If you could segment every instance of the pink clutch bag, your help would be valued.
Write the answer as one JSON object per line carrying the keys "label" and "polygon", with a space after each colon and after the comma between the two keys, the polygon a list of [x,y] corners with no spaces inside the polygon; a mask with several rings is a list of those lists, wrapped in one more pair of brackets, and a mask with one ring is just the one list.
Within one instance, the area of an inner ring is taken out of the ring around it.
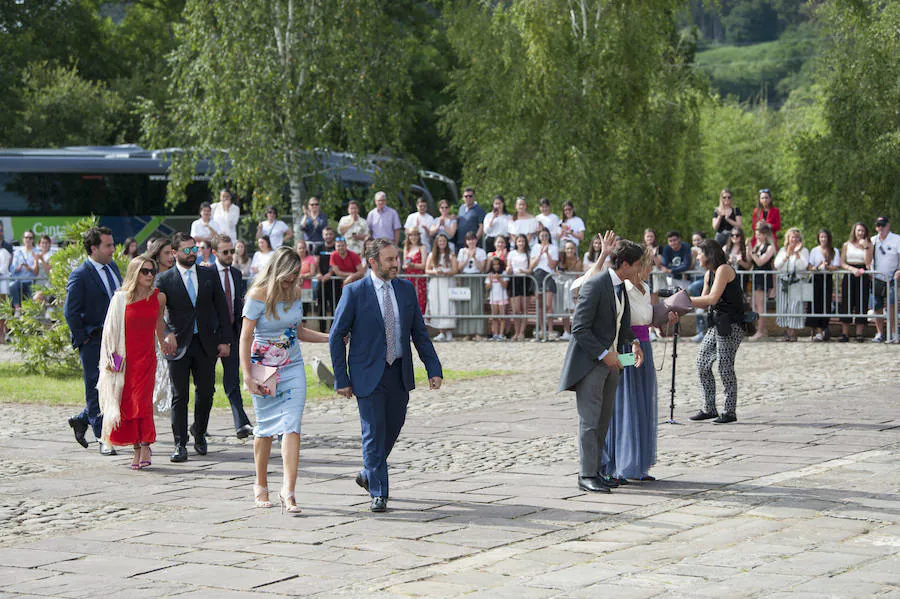
{"label": "pink clutch bag", "polygon": [[109,369],[113,372],[121,372],[124,365],[124,357],[114,352],[110,355],[110,362]]}
{"label": "pink clutch bag", "polygon": [[665,298],[663,301],[668,309],[670,311],[679,315],[683,315],[693,311],[693,305],[688,295],[685,290],[682,289],[670,297]]}

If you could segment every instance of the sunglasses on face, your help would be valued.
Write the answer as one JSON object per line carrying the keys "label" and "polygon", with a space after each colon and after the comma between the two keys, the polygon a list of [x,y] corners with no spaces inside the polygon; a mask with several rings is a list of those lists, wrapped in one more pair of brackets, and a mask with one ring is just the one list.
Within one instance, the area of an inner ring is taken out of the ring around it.
{"label": "sunglasses on face", "polygon": [[188,255],[192,253],[196,254],[199,250],[198,246],[195,246],[191,247],[187,247],[182,249],[183,253],[187,255]]}
{"label": "sunglasses on face", "polygon": [[141,268],[139,271],[141,275],[146,275],[155,276],[157,273],[156,269],[150,268]]}
{"label": "sunglasses on face", "polygon": [[220,250],[218,253],[224,256],[227,256],[235,253],[235,249],[230,249],[228,250]]}

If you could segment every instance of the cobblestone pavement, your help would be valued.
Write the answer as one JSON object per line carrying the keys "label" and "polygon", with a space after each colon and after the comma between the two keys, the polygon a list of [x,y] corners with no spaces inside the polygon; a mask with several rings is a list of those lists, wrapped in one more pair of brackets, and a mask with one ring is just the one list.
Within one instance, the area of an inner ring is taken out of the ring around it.
{"label": "cobblestone pavement", "polygon": [[[414,391],[405,429],[391,459],[392,496],[387,514],[370,514],[367,498],[352,481],[360,462],[356,403],[338,399],[310,401],[306,408],[298,498],[304,514],[296,518],[252,507],[252,444],[233,438],[228,412],[214,413],[209,454],[176,466],[167,460],[172,446],[165,417],[156,419],[160,437],[150,470],[130,472],[130,449],[114,459],[77,447],[65,422],[72,408],[0,404],[0,597],[77,597],[98,593],[126,597],[233,598],[299,595],[330,597],[718,597],[900,597],[900,521],[898,450],[900,439],[900,348],[851,344],[747,344],[739,350],[739,422],[729,425],[688,422],[699,400],[693,365],[697,345],[679,344],[676,424],[667,424],[671,368],[671,345],[654,344],[660,375],[659,456],[655,482],[630,484],[607,495],[588,495],[577,488],[574,395],[555,392],[565,344],[454,343],[437,346],[446,368],[499,368],[518,373],[453,383],[438,392]],[[274,458],[269,479],[274,494],[280,480],[280,458]],[[325,357],[324,346],[313,346],[306,355]]]}

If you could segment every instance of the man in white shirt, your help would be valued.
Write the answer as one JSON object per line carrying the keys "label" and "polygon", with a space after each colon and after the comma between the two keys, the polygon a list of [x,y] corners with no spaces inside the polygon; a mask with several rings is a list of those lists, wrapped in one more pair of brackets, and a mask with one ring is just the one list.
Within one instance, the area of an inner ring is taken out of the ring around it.
{"label": "man in white shirt", "polygon": [[873,268],[876,272],[873,290],[872,304],[876,314],[883,314],[887,307],[887,334],[885,334],[885,319],[875,319],[877,333],[872,342],[883,342],[900,343],[900,338],[895,320],[897,296],[897,287],[900,283],[900,235],[891,232],[890,224],[887,216],[879,216],[875,222],[876,235],[871,238],[874,247],[873,262]]}
{"label": "man in white shirt", "polygon": [[430,250],[431,246],[430,227],[434,224],[435,218],[427,212],[428,204],[424,197],[420,197],[417,202],[417,211],[407,216],[404,226],[404,230],[407,231],[413,228],[418,228],[421,242]]}
{"label": "man in white shirt", "polygon": [[219,227],[215,222],[211,220],[212,212],[210,202],[203,202],[200,206],[200,218],[194,221],[191,226],[190,234],[196,243],[205,242],[211,242],[215,235],[220,234]]}

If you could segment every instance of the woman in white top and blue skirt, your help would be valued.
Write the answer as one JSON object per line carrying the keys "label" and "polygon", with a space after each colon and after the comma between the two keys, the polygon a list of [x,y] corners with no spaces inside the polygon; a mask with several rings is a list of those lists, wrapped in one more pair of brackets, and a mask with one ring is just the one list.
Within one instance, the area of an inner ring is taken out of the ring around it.
{"label": "woman in white top and blue skirt", "polygon": [[653,323],[654,313],[648,284],[644,282],[648,278],[653,267],[652,255],[646,250],[642,260],[642,267],[636,281],[625,280],[625,290],[628,295],[632,331],[639,342],[644,355],[644,364],[639,368],[627,367],[622,371],[617,389],[613,417],[610,423],[602,456],[603,477],[612,484],[626,484],[628,479],[647,481],[655,480],[648,472],[656,462],[657,446],[657,422],[658,404],[657,381],[649,332],[651,324],[658,327],[661,323]]}

